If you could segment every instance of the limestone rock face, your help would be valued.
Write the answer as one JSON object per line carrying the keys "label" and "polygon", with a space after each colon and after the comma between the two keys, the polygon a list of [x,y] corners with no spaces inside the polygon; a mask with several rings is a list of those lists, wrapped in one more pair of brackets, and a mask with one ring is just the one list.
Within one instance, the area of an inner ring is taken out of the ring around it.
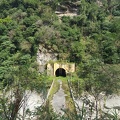
{"label": "limestone rock face", "polygon": [[67,1],[65,1],[61,3],[60,2],[56,8],[56,11],[55,12],[58,16],[60,18],[64,16],[68,16],[72,18],[72,17],[77,16],[79,12],[79,8],[81,3],[79,0],[77,0],[73,2]]}
{"label": "limestone rock face", "polygon": [[80,1],[75,2],[65,1],[63,3],[58,5],[56,9],[56,11],[62,12],[62,13],[70,11],[68,12],[78,12],[79,4],[78,4]]}
{"label": "limestone rock face", "polygon": [[[31,114],[27,114],[28,109],[30,112],[36,112],[36,108],[41,106],[44,102],[44,100],[42,96],[42,94],[40,94],[34,91],[26,90],[23,96],[21,106],[18,112],[18,118],[22,116],[23,119],[26,120],[36,120],[37,119],[36,116],[35,116]],[[15,120],[20,120],[18,119],[17,119]]]}
{"label": "limestone rock face", "polygon": [[[101,111],[102,115],[106,114],[113,115],[116,113],[120,119],[120,95],[112,94],[114,95],[105,96],[104,92],[103,94],[102,92],[99,97],[98,104],[98,109],[102,111],[102,113]],[[84,103],[84,107],[86,111],[86,114],[85,119],[88,119],[90,117],[93,119],[95,119],[96,114],[95,105],[96,107],[95,98],[93,96],[87,93],[88,94],[84,93],[86,94],[82,94],[84,95],[82,96],[81,97],[74,100],[77,105],[78,105],[77,108],[78,106],[81,110],[83,106],[83,102]],[[98,116],[99,118],[100,116],[100,112]],[[91,107],[92,109],[92,114],[91,111]]]}
{"label": "limestone rock face", "polygon": [[57,60],[57,54],[52,52],[51,50],[47,50],[47,49],[40,45],[37,53],[37,61],[39,65],[39,72],[44,72],[46,67],[46,64],[50,61],[52,60],[53,61]]}

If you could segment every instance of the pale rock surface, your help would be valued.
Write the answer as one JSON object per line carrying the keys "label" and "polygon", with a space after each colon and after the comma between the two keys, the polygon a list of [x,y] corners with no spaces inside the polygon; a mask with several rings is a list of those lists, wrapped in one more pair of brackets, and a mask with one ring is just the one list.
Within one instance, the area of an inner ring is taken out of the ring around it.
{"label": "pale rock surface", "polygon": [[30,116],[26,114],[26,111],[29,110],[31,112],[35,112],[36,108],[41,106],[44,102],[44,100],[41,95],[34,91],[27,91],[29,90],[25,91],[23,99],[22,105],[18,113],[18,116],[22,117],[23,119],[24,117],[24,120],[32,119],[33,120],[35,119],[34,116]]}
{"label": "pale rock surface", "polygon": [[39,65],[39,72],[44,72],[45,70],[46,65],[50,60],[55,61],[57,60],[57,54],[52,52],[53,51],[48,50],[42,46],[40,44],[39,49],[37,53],[37,61]]}
{"label": "pale rock surface", "polygon": [[[105,100],[105,96],[104,95],[102,96],[101,97],[98,104],[99,108],[101,108],[102,111],[106,113],[112,114],[113,115],[116,111],[118,115],[120,118],[120,96],[118,95],[109,95]],[[84,105],[85,109],[86,108],[88,115],[85,116],[88,118],[87,116],[89,116],[89,109],[92,105],[93,107],[93,111],[94,109],[92,116],[92,118],[95,118],[95,100],[93,96],[89,95],[85,96],[83,96],[78,99],[75,99],[75,102],[81,110],[82,106],[83,108],[83,100],[85,104]]]}

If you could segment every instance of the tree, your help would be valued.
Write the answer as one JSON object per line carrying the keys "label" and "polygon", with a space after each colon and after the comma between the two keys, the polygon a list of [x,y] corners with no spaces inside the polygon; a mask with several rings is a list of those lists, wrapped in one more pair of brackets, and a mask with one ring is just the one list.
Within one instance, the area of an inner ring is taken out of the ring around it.
{"label": "tree", "polygon": [[[1,105],[0,108],[0,115],[2,120],[15,120],[19,117],[19,113],[18,115],[20,109],[25,103],[30,98],[26,98],[29,96],[25,96],[25,94],[26,90],[33,91],[35,90],[36,91],[39,93],[42,93],[46,88],[47,90],[47,83],[45,86],[46,79],[48,79],[43,76],[38,74],[38,72],[36,72],[35,68],[31,67],[31,68],[26,65],[22,65],[17,67],[15,67],[13,71],[12,69],[12,74],[13,82],[9,85],[7,82],[6,85],[3,87],[1,84],[2,88],[2,93],[0,97],[0,101]],[[24,111],[23,113],[23,120],[24,118],[27,111]],[[44,94],[42,95],[45,95],[45,91]],[[24,62],[21,63],[24,64]],[[21,118],[18,119],[21,119],[22,117]]]}

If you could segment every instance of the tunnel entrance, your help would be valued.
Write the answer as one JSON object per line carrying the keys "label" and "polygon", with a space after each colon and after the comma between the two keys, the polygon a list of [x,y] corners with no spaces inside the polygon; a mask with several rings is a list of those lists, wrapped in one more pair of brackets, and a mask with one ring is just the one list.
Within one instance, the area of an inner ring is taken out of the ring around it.
{"label": "tunnel entrance", "polygon": [[66,77],[66,73],[65,69],[61,68],[58,68],[55,73],[56,77],[57,77],[61,76]]}

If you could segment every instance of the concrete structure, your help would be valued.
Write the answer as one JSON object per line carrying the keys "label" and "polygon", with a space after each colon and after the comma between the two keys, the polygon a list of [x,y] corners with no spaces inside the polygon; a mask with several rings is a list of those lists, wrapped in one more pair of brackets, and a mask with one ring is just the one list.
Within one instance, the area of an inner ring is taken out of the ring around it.
{"label": "concrete structure", "polygon": [[56,62],[54,63],[48,63],[47,66],[47,74],[53,76],[58,76],[56,77],[61,76],[66,77],[67,74],[75,72],[75,63],[64,63]]}

